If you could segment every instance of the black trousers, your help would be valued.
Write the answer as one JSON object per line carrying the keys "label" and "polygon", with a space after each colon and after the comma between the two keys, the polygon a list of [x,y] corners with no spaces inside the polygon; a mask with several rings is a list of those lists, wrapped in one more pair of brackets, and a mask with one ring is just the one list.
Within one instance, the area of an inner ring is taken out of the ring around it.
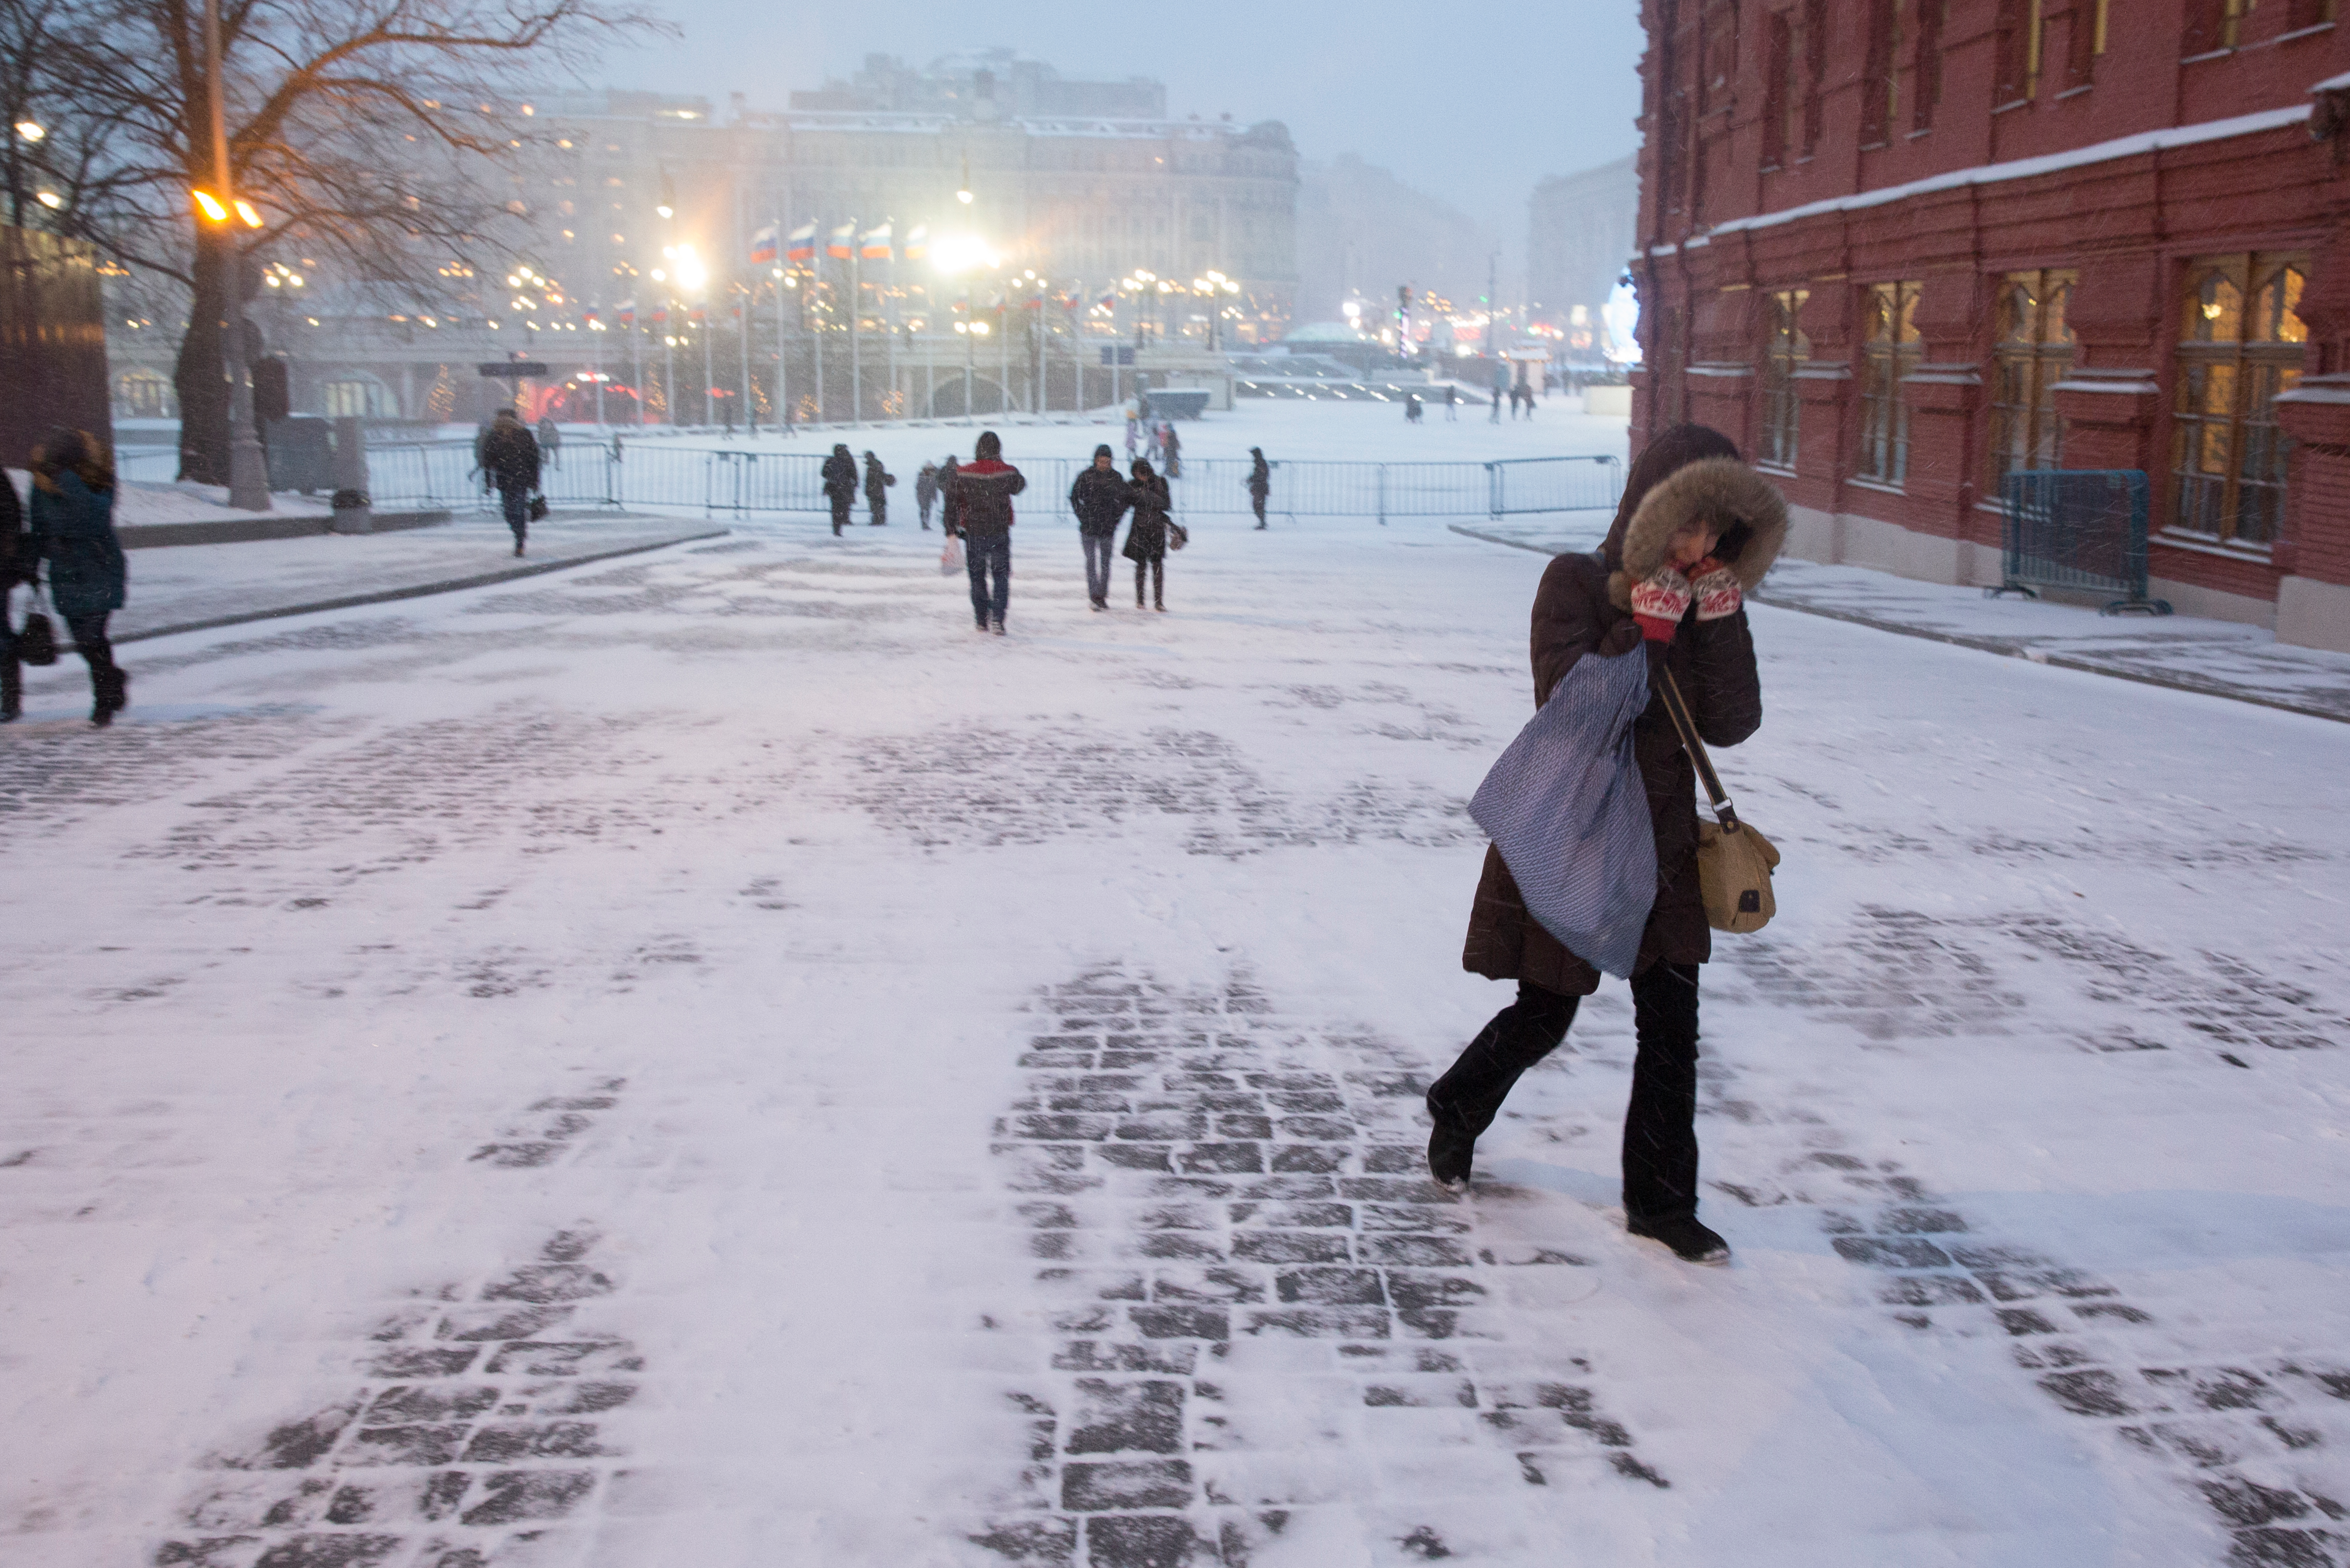
{"label": "black trousers", "polygon": [[123,706],[126,676],[114,660],[107,628],[110,612],[100,611],[94,614],[64,618],[75,646],[88,667],[92,688],[94,707],[116,711]]}
{"label": "black trousers", "polygon": [[[1695,1130],[1699,968],[1659,962],[1632,979],[1637,1049],[1621,1154],[1625,1208],[1632,1218],[1650,1221],[1691,1215],[1697,1210],[1699,1154]],[[1518,1000],[1496,1014],[1427,1094],[1430,1110],[1478,1136],[1489,1128],[1516,1079],[1562,1043],[1580,1000],[1520,981]]]}
{"label": "black trousers", "polygon": [[841,535],[849,519],[851,502],[847,496],[835,496],[830,498],[832,524],[833,531],[837,536]]}
{"label": "black trousers", "polygon": [[1149,579],[1153,603],[1163,603],[1164,557],[1159,556],[1135,559],[1135,587],[1138,607],[1143,605],[1147,574]]}

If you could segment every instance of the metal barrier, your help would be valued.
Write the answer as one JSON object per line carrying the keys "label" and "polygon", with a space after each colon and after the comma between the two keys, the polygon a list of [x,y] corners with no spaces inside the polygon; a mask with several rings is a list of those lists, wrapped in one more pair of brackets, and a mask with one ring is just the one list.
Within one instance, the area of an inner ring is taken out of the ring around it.
{"label": "metal barrier", "polygon": [[2149,598],[2147,542],[2150,490],[2147,474],[2138,471],[2026,470],[2009,472],[2003,482],[2004,524],[2002,584],[1985,597],[2014,592],[2036,598],[2040,588],[2122,595],[2106,605],[2102,613],[2171,614],[2168,601]]}
{"label": "metal barrier", "polygon": [[[1621,491],[1622,462],[1611,454],[1477,462],[1299,461],[1272,462],[1268,512],[1288,517],[1492,517],[1531,513],[1613,510]],[[564,508],[683,507],[712,513],[827,514],[819,453],[686,446],[622,438],[619,442],[568,440],[542,465],[542,489],[551,505]],[[377,507],[423,506],[494,511],[474,464],[472,441],[458,440],[372,444],[368,451],[369,496]],[[1184,459],[1170,488],[1178,516],[1245,515],[1253,509],[1246,483],[1253,464],[1247,459]],[[1061,508],[1085,458],[1014,459],[1028,479],[1024,504]],[[911,510],[911,475],[901,475],[893,499]]]}

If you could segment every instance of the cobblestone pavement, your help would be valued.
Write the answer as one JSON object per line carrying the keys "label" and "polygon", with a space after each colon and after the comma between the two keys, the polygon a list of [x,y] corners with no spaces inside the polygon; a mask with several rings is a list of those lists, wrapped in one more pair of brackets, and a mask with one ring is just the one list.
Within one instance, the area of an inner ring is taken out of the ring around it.
{"label": "cobblestone pavement", "polygon": [[1159,617],[1087,611],[1076,559],[1023,543],[1011,638],[977,639],[923,540],[771,531],[432,601],[139,644],[131,715],[105,733],[75,721],[71,668],[38,679],[28,720],[0,735],[12,1089],[0,1130],[0,1562],[225,1568],[608,1568],[802,1563],[1153,1568],[1408,1563],[2350,1563],[2350,1204],[2343,1199],[2350,978],[2332,933],[2343,856],[2325,804],[2347,758],[2338,726],[1761,610],[1767,726],[1722,761],[1742,807],[1787,853],[1773,927],[1720,945],[1704,980],[1705,1211],[1739,1251],[1731,1270],[1690,1270],[1622,1234],[1613,1168],[1633,1038],[1622,987],[1604,987],[1483,1140],[1468,1197],[1425,1181],[1419,1091],[1503,996],[1456,965],[1481,841],[1462,803],[1525,713],[1522,617],[1540,558],[1407,526],[1196,538]]}

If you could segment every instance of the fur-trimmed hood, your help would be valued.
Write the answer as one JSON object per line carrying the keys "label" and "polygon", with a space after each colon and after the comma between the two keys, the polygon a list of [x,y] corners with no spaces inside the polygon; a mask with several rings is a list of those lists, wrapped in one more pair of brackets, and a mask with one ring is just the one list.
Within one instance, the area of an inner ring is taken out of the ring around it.
{"label": "fur-trimmed hood", "polygon": [[1692,522],[1711,520],[1721,534],[1713,556],[1732,569],[1743,591],[1750,592],[1760,583],[1783,546],[1788,524],[1785,502],[1773,486],[1744,463],[1729,457],[1712,457],[1683,465],[1652,486],[1630,518],[1612,533],[1602,551],[1616,568],[1607,580],[1609,599],[1619,608],[1629,608],[1629,586],[1654,574],[1665,562],[1671,539]]}

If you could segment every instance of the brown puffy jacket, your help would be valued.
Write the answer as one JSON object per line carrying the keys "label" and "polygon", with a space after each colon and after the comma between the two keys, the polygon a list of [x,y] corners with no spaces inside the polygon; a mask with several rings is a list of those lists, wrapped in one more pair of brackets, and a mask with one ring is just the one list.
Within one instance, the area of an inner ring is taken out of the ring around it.
{"label": "brown puffy jacket", "polygon": [[[1715,556],[1731,566],[1746,590],[1759,583],[1784,541],[1785,504],[1766,482],[1734,459],[1715,457],[1681,466],[1638,494],[1628,486],[1625,504],[1599,553],[1555,557],[1543,576],[1534,606],[1530,643],[1537,708],[1578,659],[1591,653],[1617,657],[1643,649],[1654,670],[1669,669],[1708,746],[1732,746],[1754,732],[1762,717],[1759,680],[1746,613],[1700,623],[1691,606],[1670,645],[1640,641],[1629,610],[1628,587],[1662,566],[1671,537],[1690,521],[1711,516],[1723,530]],[[1654,695],[1634,728],[1635,753],[1647,789],[1657,846],[1658,891],[1636,964],[1636,973],[1657,961],[1703,963],[1711,952],[1696,866],[1695,774],[1660,698]],[[1600,974],[1534,921],[1498,852],[1489,844],[1464,944],[1463,968],[1489,978],[1521,980],[1565,994],[1586,995],[1596,990]]]}

